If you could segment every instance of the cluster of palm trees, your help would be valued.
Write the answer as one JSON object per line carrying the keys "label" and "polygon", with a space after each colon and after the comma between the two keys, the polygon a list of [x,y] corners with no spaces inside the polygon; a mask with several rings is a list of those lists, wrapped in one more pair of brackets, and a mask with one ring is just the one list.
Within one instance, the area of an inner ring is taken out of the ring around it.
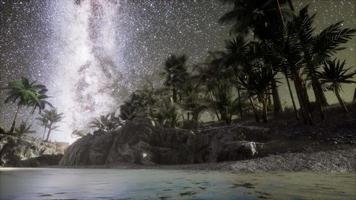
{"label": "cluster of palm trees", "polygon": [[[187,65],[187,55],[170,55],[165,62],[162,76],[164,80],[161,87],[154,87],[148,84],[132,93],[129,98],[120,107],[119,117],[112,113],[104,115],[90,123],[90,127],[106,132],[110,132],[120,127],[126,121],[142,118],[151,120],[152,125],[166,127],[197,127],[201,116],[206,110],[220,122],[230,124],[236,119],[243,119],[253,115],[257,122],[262,121],[266,123],[271,112],[277,115],[283,111],[281,100],[278,88],[283,82],[288,86],[289,94],[296,119],[301,119],[307,124],[313,124],[316,112],[323,121],[325,117],[324,111],[328,103],[324,92],[330,90],[334,92],[343,110],[348,113],[347,106],[340,94],[342,84],[356,83],[353,78],[356,74],[344,62],[333,57],[337,52],[344,49],[342,45],[352,38],[356,32],[354,29],[345,28],[341,22],[330,25],[317,34],[314,26],[315,14],[310,14],[307,6],[296,12],[292,0],[220,0],[224,3],[231,4],[233,8],[219,19],[220,24],[231,24],[230,33],[231,39],[227,40],[224,50],[209,53],[205,61],[194,65]],[[44,119],[45,111],[40,120],[43,126],[48,129],[47,138],[55,126]],[[311,102],[308,92],[309,87],[315,98],[315,102]],[[83,137],[83,132],[75,130],[72,134]],[[20,98],[19,109],[24,104]]]}
{"label": "cluster of palm trees", "polygon": [[[8,83],[8,86],[4,88],[7,93],[7,98],[5,99],[5,103],[13,103],[17,105],[13,120],[8,134],[13,134],[19,136],[26,134],[34,133],[35,131],[31,130],[32,124],[32,119],[30,124],[29,121],[34,114],[36,110],[38,110],[40,117],[37,118],[46,131],[48,128],[47,136],[45,140],[48,141],[51,131],[58,127],[54,125],[62,119],[62,114],[57,112],[57,111],[48,100],[49,96],[46,95],[48,91],[45,85],[39,84],[35,81],[30,82],[28,78],[22,77],[21,79],[12,81]],[[16,127],[16,124],[19,113],[25,109],[30,109],[30,112],[27,118],[21,122],[20,126]],[[48,106],[52,108],[49,110],[44,110]],[[45,136],[42,137],[45,138]]]}
{"label": "cluster of palm trees", "polygon": [[[232,3],[233,9],[220,18],[219,22],[231,24],[231,39],[227,41],[224,51],[210,52],[205,62],[192,66],[187,66],[187,56],[171,55],[165,62],[163,75],[164,79],[163,87],[157,88],[146,86],[132,93],[130,97],[121,107],[120,117],[124,120],[131,120],[137,117],[147,117],[156,125],[173,127],[178,126],[183,126],[187,123],[196,124],[202,111],[209,110],[215,115],[218,120],[230,125],[235,117],[242,119],[249,114],[253,114],[257,121],[267,122],[269,110],[278,115],[283,109],[278,88],[281,83],[279,77],[283,76],[288,87],[296,119],[302,118],[306,124],[313,124],[316,111],[321,119],[325,119],[324,110],[328,104],[324,92],[332,89],[344,111],[348,112],[347,107],[340,94],[341,85],[345,83],[356,83],[353,79],[356,73],[346,66],[346,62],[333,58],[337,52],[344,49],[341,45],[346,43],[356,33],[354,29],[344,28],[342,22],[334,23],[317,34],[313,25],[315,14],[309,14],[307,6],[296,12],[291,0],[223,0],[224,3]],[[307,92],[310,87],[315,97],[315,102],[311,102]]]}

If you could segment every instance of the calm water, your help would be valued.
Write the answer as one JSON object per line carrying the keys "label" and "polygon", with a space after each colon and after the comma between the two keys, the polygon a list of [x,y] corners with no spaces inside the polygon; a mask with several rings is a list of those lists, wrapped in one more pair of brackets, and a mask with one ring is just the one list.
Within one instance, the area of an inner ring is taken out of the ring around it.
{"label": "calm water", "polygon": [[295,200],[308,199],[356,199],[356,174],[291,173],[269,173],[247,174],[235,174],[227,172],[207,171],[154,170],[133,170],[111,169],[32,169],[4,168],[0,170],[0,199],[21,199],[25,200],[40,199],[99,199],[103,200],[136,199],[241,199],[245,200],[260,199],[291,199]]}

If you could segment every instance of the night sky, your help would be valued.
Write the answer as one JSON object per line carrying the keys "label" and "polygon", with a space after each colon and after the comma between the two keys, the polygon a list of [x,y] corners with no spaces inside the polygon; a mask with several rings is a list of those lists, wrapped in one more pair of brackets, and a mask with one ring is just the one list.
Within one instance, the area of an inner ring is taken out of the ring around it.
{"label": "night sky", "polygon": [[[228,36],[228,27],[221,26],[217,22],[220,16],[230,8],[215,0],[113,0],[83,0],[76,4],[74,0],[0,0],[0,87],[4,87],[9,81],[25,76],[44,84],[48,86],[54,104],[66,117],[59,130],[54,136],[55,140],[70,141],[70,130],[77,128],[82,129],[94,117],[118,108],[119,104],[127,97],[128,93],[147,80],[155,82],[159,79],[159,73],[165,59],[171,53],[179,54],[183,53],[187,55],[191,64],[203,61],[209,51],[220,50]],[[317,12],[316,23],[317,31],[333,23],[343,20],[346,27],[356,28],[356,0],[295,0],[294,4],[298,9],[310,2],[310,12]],[[356,37],[346,45],[347,49],[340,53],[338,57],[346,60],[348,65],[356,68]],[[15,106],[3,104],[4,94],[1,90],[0,95],[0,122],[7,127],[13,116]],[[352,99],[354,84],[344,88],[343,97],[348,101]],[[280,88],[282,95],[287,93],[287,87],[283,84]],[[329,102],[335,102],[334,96],[328,92]],[[283,98],[284,104],[289,104],[289,98]]]}

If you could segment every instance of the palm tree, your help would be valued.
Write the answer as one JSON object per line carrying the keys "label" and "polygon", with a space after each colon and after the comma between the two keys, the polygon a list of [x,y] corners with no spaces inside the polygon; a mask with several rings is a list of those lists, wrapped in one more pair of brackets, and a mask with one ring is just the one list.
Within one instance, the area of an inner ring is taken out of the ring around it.
{"label": "palm tree", "polygon": [[110,132],[115,130],[122,125],[120,118],[115,116],[115,113],[110,113],[106,115],[101,115],[100,118],[96,119],[94,119],[91,123],[90,121],[90,126],[91,128],[95,128],[106,133],[109,132]]}
{"label": "palm tree", "polygon": [[[206,96],[205,101],[210,109],[214,111],[216,116],[219,121],[223,121],[227,124],[231,124],[232,120],[232,116],[239,112],[241,117],[242,108],[239,106],[242,105],[240,93],[239,88],[235,90],[239,85],[236,81],[237,65],[237,59],[233,57],[233,52],[220,52],[211,52],[205,64],[205,68],[201,68],[201,73],[204,84],[206,88]],[[236,99],[236,92],[239,95]]]}
{"label": "palm tree", "polygon": [[323,71],[319,73],[319,77],[321,81],[322,84],[328,84],[327,87],[328,89],[332,90],[335,94],[338,100],[340,105],[344,110],[346,112],[348,112],[348,110],[345,103],[341,97],[340,92],[342,83],[343,84],[356,83],[352,78],[356,75],[356,71],[352,72],[350,72],[350,68],[346,68],[345,65],[345,61],[341,62],[335,59],[331,61],[326,61],[324,64]]}
{"label": "palm tree", "polygon": [[[261,59],[267,69],[271,70],[272,75],[274,73],[278,74],[279,70],[279,60],[275,58],[275,56],[273,52],[273,41],[269,40],[265,40],[261,42],[256,42],[252,43],[253,47],[250,51],[251,56],[253,57],[249,59],[252,61],[256,60]],[[278,88],[277,80],[273,79],[271,82],[271,93],[273,100],[273,104],[274,114],[277,115],[283,110]]]}
{"label": "palm tree", "polygon": [[[225,48],[226,54],[222,55],[225,57],[225,64],[233,68],[232,78],[232,82],[235,84],[237,91],[239,104],[242,105],[241,94],[241,88],[239,84],[238,78],[241,72],[241,68],[243,68],[242,66],[247,65],[246,60],[250,59],[249,58],[249,45],[242,36],[238,36],[230,40],[226,41],[225,44],[226,42]],[[240,117],[242,120],[243,116],[242,107],[240,105],[239,114],[240,112]]]}
{"label": "palm tree", "polygon": [[[283,23],[284,15],[289,15],[289,11],[280,8],[280,5],[288,2],[283,0],[220,0],[225,3],[233,4],[233,9],[222,16],[218,21],[222,24],[232,24],[230,31],[230,33],[239,34],[247,34],[253,32],[255,36],[262,40],[269,39],[281,34],[283,30]],[[291,9],[294,9],[292,3],[288,1]],[[280,20],[282,17],[282,21]]]}
{"label": "palm tree", "polygon": [[18,128],[15,128],[14,134],[20,136],[27,134],[35,133],[35,131],[31,130],[31,125],[29,125],[24,122],[22,122]]}
{"label": "palm tree", "polygon": [[[15,126],[17,117],[20,109],[24,106],[32,106],[36,107],[43,108],[45,104],[47,104],[48,103],[44,100],[46,96],[43,94],[45,93],[44,86],[36,83],[37,82],[30,82],[27,78],[23,77],[19,80],[11,81],[5,89],[7,90],[7,96],[9,96],[5,99],[5,103],[11,102],[13,103],[17,103],[17,107],[9,133],[13,133]],[[40,96],[42,100],[40,102]]]}
{"label": "palm tree", "polygon": [[134,119],[137,115],[136,110],[137,110],[135,106],[134,106],[132,102],[128,101],[125,101],[120,107],[120,115],[119,115],[122,120],[127,121]]}
{"label": "palm tree", "polygon": [[303,63],[305,63],[305,72],[311,82],[315,97],[317,105],[319,109],[322,119],[323,117],[323,106],[327,105],[326,98],[317,75],[318,75],[318,70],[320,65],[327,60],[332,56],[338,51],[344,49],[339,46],[345,43],[352,38],[352,37],[356,32],[356,30],[347,28],[343,28],[342,22],[335,23],[324,29],[321,33],[317,35],[313,35],[314,30],[313,23],[315,15],[308,15],[308,5],[300,11],[298,16],[295,16],[293,21],[291,23],[294,30],[292,30],[297,36],[301,45],[303,54]]}
{"label": "palm tree", "polygon": [[209,93],[208,98],[207,96],[208,107],[215,111],[218,120],[224,121],[227,124],[231,124],[233,115],[237,114],[240,110],[240,106],[239,99],[235,97],[235,92],[234,88],[232,84],[226,81],[220,81],[216,82],[212,82],[208,89]]}
{"label": "palm tree", "polygon": [[199,117],[200,113],[207,109],[207,105],[205,101],[204,100],[204,91],[201,84],[199,74],[197,74],[189,76],[189,78],[186,82],[186,86],[184,88],[184,93],[181,103],[179,103],[180,107],[182,107],[185,112],[186,112],[187,116],[186,120],[189,121],[191,120],[196,125],[198,125]]}
{"label": "palm tree", "polygon": [[153,88],[149,89],[145,88],[147,89],[138,90],[134,91],[130,96],[129,99],[124,102],[120,107],[120,112],[119,116],[122,120],[127,121],[133,120],[134,118],[139,117],[148,117],[152,111],[152,108],[156,102],[155,97],[155,92],[158,92],[153,89]]}
{"label": "palm tree", "polygon": [[267,102],[269,94],[269,90],[271,89],[271,83],[275,77],[275,73],[267,68],[268,67],[258,66],[253,70],[245,74],[240,76],[240,82],[242,86],[246,89],[249,95],[251,105],[254,109],[252,98],[256,98],[262,105],[262,118],[264,122],[267,122]]}
{"label": "palm tree", "polygon": [[37,91],[37,99],[34,99],[30,100],[29,105],[30,106],[32,107],[32,111],[31,111],[29,116],[27,118],[25,122],[27,123],[30,118],[30,116],[34,114],[35,110],[38,109],[39,111],[39,113],[46,108],[47,105],[53,108],[53,105],[48,101],[46,100],[50,97],[45,94],[49,91],[48,90],[46,87],[46,86],[39,84],[35,84],[34,87]]}
{"label": "palm tree", "polygon": [[42,138],[44,141],[45,137],[47,128],[49,124],[49,122],[47,118],[39,117],[37,118],[36,118],[39,122],[40,126],[43,126],[44,128]]}
{"label": "palm tree", "polygon": [[58,128],[58,126],[53,126],[57,123],[61,121],[63,117],[63,113],[58,113],[57,109],[54,108],[50,110],[44,110],[44,112],[42,113],[40,113],[40,117],[38,119],[42,122],[48,121],[48,125],[47,126],[48,130],[46,139],[44,140],[48,142],[51,132],[54,130]]}
{"label": "palm tree", "polygon": [[174,128],[178,126],[182,118],[182,111],[179,105],[178,104],[173,102],[173,99],[163,95],[158,99],[157,100],[157,105],[152,108],[152,112],[149,117],[151,121],[154,126],[158,126]]}
{"label": "palm tree", "polygon": [[165,80],[164,85],[171,89],[173,101],[176,103],[178,101],[178,97],[181,97],[181,94],[180,94],[183,89],[183,88],[188,76],[186,64],[187,58],[185,55],[180,56],[172,55],[165,61],[163,76],[164,74],[165,76]]}

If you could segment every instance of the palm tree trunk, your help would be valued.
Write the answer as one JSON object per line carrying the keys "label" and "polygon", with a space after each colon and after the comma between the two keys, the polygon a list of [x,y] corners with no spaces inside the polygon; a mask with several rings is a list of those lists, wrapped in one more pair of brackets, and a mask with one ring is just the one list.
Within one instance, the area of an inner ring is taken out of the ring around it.
{"label": "palm tree trunk", "polygon": [[45,141],[48,142],[49,140],[50,134],[52,130],[49,128],[47,136]]}
{"label": "palm tree trunk", "polygon": [[258,113],[254,105],[251,97],[249,97],[249,100],[254,113],[256,122],[257,122],[261,121],[259,119]]}
{"label": "palm tree trunk", "polygon": [[339,102],[339,103],[345,112],[347,113],[349,112],[347,107],[345,103],[341,97],[341,96],[338,89],[334,87],[334,92]]}
{"label": "palm tree trunk", "polygon": [[314,80],[314,84],[313,88],[315,87],[317,94],[319,98],[320,102],[322,106],[328,106],[328,103],[322,88],[320,81],[317,79]]}
{"label": "palm tree trunk", "polygon": [[44,140],[45,139],[46,131],[46,127],[44,127],[44,129],[42,139]]}
{"label": "palm tree trunk", "polygon": [[312,84],[313,89],[315,97],[316,103],[317,108],[320,114],[320,117],[323,121],[325,118],[323,108],[325,101],[323,104],[323,97],[325,98],[323,91],[321,89],[321,85],[319,89],[317,82],[316,83],[317,79],[313,79]]}
{"label": "palm tree trunk", "polygon": [[21,106],[19,104],[17,107],[17,110],[16,110],[14,118],[10,129],[9,133],[12,134],[15,128],[16,122],[16,121],[18,114],[19,111]]}
{"label": "palm tree trunk", "polygon": [[262,102],[262,115],[263,121],[265,124],[268,120],[267,119],[267,104],[266,99],[263,99]]}
{"label": "palm tree trunk", "polygon": [[242,120],[243,118],[242,104],[241,100],[241,96],[240,89],[237,87],[238,96],[239,106],[240,119]]}
{"label": "palm tree trunk", "polygon": [[51,126],[52,128],[52,122],[48,127],[48,131],[47,136],[45,141],[48,141],[49,140],[50,134],[52,130]]}
{"label": "palm tree trunk", "polygon": [[173,102],[176,103],[177,101],[177,92],[175,88],[172,88],[173,98]]}
{"label": "palm tree trunk", "polygon": [[218,111],[215,110],[215,114],[217,118],[218,121],[221,121],[221,118]]}
{"label": "palm tree trunk", "polygon": [[272,89],[273,104],[274,108],[274,114],[276,115],[282,111],[282,106],[279,93],[278,90],[277,83],[276,85],[276,81],[274,78],[271,83]]}
{"label": "palm tree trunk", "polygon": [[296,119],[299,120],[299,116],[298,111],[296,107],[296,104],[294,98],[293,92],[292,92],[289,79],[286,73],[285,72],[285,76],[288,88],[292,102],[293,107]]}
{"label": "palm tree trunk", "polygon": [[300,77],[298,72],[295,70],[291,73],[293,73],[293,79],[299,102],[302,114],[303,119],[306,124],[312,124],[312,118],[311,116],[309,98],[308,98],[306,89]]}

